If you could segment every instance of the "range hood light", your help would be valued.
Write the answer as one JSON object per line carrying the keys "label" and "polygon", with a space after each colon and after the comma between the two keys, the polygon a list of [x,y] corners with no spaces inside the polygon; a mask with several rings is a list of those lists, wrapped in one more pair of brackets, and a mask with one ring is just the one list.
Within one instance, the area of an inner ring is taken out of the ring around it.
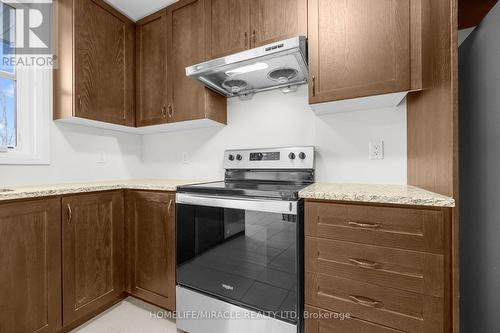
{"label": "range hood light", "polygon": [[269,67],[268,64],[261,62],[257,62],[257,63],[245,66],[230,70],[225,72],[226,75],[230,77],[237,75],[248,73],[252,72],[266,69]]}

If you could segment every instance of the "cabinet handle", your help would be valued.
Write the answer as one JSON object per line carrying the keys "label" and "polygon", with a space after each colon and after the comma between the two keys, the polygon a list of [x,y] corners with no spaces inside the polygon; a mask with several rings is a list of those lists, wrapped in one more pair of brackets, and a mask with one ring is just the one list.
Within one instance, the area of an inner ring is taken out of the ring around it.
{"label": "cabinet handle", "polygon": [[253,30],[252,35],[253,45],[255,48],[256,40],[256,30]]}
{"label": "cabinet handle", "polygon": [[244,35],[244,47],[247,48],[248,48],[248,32],[245,32]]}
{"label": "cabinet handle", "polygon": [[316,94],[316,78],[314,74],[312,77],[312,95],[315,96]]}
{"label": "cabinet handle", "polygon": [[174,114],[173,106],[170,104],[169,103],[168,110],[168,114],[169,118],[172,118]]}
{"label": "cabinet handle", "polygon": [[364,229],[376,229],[380,228],[380,224],[366,223],[362,223],[350,221],[349,223],[348,221],[348,225]]}
{"label": "cabinet handle", "polygon": [[83,104],[81,95],[78,95],[78,111],[83,112],[82,104],[83,106]]}
{"label": "cabinet handle", "polygon": [[167,116],[166,106],[164,104],[162,107],[161,114],[162,112],[162,117],[164,118],[168,117]]}
{"label": "cabinet handle", "polygon": [[376,269],[374,268],[379,268],[380,264],[379,263],[363,259],[349,258],[348,260],[353,264],[360,267],[367,268]]}
{"label": "cabinet handle", "polygon": [[383,304],[381,303],[383,302],[377,301],[366,297],[351,295],[348,297],[355,302],[361,305],[371,307],[379,307]]}
{"label": "cabinet handle", "polygon": [[168,215],[169,217],[171,213],[171,209],[173,202],[172,198],[169,202],[168,207]]}
{"label": "cabinet handle", "polygon": [[72,210],[70,205],[68,202],[67,206],[68,216],[68,223],[71,224],[72,222]]}

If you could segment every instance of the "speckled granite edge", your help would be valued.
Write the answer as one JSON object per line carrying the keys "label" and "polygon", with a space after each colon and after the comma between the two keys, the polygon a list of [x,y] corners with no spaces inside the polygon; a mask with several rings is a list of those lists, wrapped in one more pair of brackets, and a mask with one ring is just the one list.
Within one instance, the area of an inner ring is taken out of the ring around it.
{"label": "speckled granite edge", "polygon": [[383,185],[361,184],[345,184],[323,183],[316,183],[299,192],[300,198],[333,201],[343,201],[386,204],[413,205],[419,206],[442,207],[455,207],[455,200],[452,198],[421,189],[416,187],[403,185]]}
{"label": "speckled granite edge", "polygon": [[[400,185],[343,184],[325,183],[316,183],[299,192],[300,198],[322,200],[358,202],[409,205],[439,207],[455,207],[455,199],[410,186]],[[14,191],[10,192],[0,193],[0,201],[54,196],[124,189],[163,191],[176,191],[177,186],[205,182],[201,180],[130,180],[128,181],[81,183],[77,184],[63,184],[19,187],[13,187]]]}
{"label": "speckled granite edge", "polygon": [[14,191],[0,193],[0,201],[44,197],[73,194],[94,192],[125,189],[138,190],[169,191],[176,191],[177,186],[203,182],[198,180],[133,180],[129,181],[101,182],[46,185],[34,186],[12,187],[6,187]]}

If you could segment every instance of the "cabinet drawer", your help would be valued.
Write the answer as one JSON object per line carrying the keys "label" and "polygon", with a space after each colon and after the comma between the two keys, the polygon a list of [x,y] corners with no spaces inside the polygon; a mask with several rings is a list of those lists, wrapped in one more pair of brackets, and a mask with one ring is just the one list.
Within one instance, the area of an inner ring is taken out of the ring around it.
{"label": "cabinet drawer", "polygon": [[402,333],[402,331],[363,321],[356,318],[348,318],[343,320],[336,318],[335,313],[309,306],[304,307],[306,311],[305,326],[305,333],[350,333],[354,332],[359,333]]}
{"label": "cabinet drawer", "polygon": [[382,246],[442,254],[444,250],[444,212],[437,210],[422,210],[403,208],[381,207],[326,203],[308,202],[305,209],[306,219],[306,235]]}
{"label": "cabinet drawer", "polygon": [[306,271],[315,272],[393,288],[439,297],[444,297],[444,259],[442,255],[419,252],[340,241],[311,237],[307,236],[305,243],[305,261]]}
{"label": "cabinet drawer", "polygon": [[348,313],[353,317],[408,332],[431,333],[443,332],[443,299],[384,287],[377,286],[348,279],[339,278],[317,273],[306,272],[306,303],[310,305],[341,313]]}

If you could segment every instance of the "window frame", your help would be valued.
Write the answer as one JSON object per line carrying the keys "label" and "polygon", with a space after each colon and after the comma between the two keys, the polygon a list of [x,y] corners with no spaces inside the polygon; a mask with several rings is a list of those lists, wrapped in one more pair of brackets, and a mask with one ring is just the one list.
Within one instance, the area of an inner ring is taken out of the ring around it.
{"label": "window frame", "polygon": [[[52,69],[32,67],[15,66],[13,74],[6,72],[0,71],[0,77],[6,75],[15,81],[16,132],[16,146],[4,150],[0,150],[0,165],[46,165],[50,164],[50,123],[52,112]],[[20,3],[13,6],[16,0],[12,0],[6,5],[16,8],[22,7],[29,9]]]}

